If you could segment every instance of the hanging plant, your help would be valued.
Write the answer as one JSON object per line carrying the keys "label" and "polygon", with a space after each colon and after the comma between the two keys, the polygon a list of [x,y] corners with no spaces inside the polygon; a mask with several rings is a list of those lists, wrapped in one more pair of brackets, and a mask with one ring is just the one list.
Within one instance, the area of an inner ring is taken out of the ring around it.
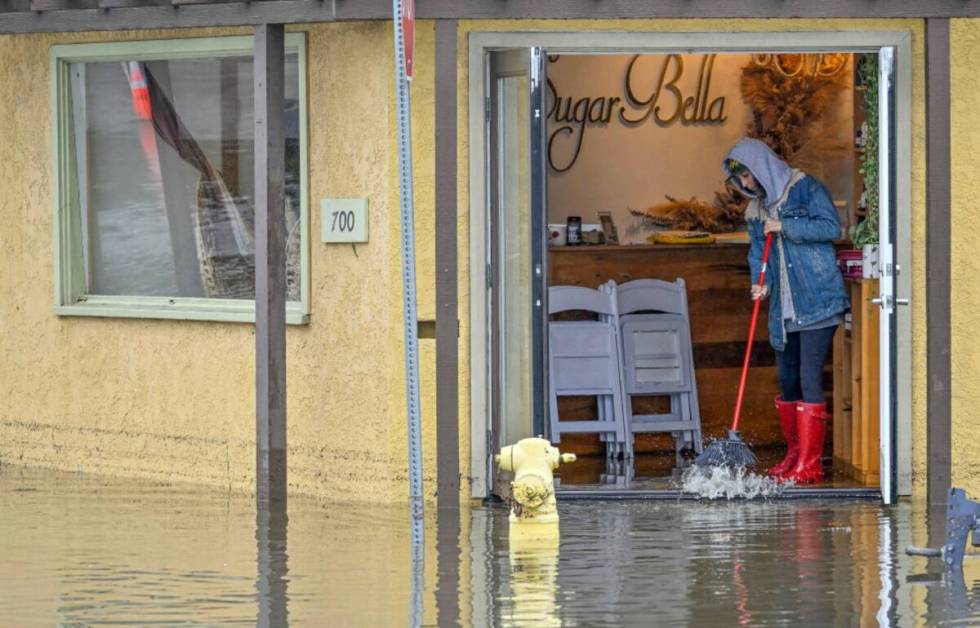
{"label": "hanging plant", "polygon": [[866,216],[861,222],[851,228],[850,235],[855,247],[860,248],[865,246],[878,244],[879,181],[878,144],[879,140],[878,99],[879,84],[878,77],[878,63],[876,55],[864,55],[858,64],[858,82],[863,92],[863,99],[866,116],[864,142],[860,157],[860,173],[862,177],[866,207]]}
{"label": "hanging plant", "polygon": [[848,75],[843,71],[847,64],[847,56],[840,54],[794,54],[790,55],[756,55],[748,66],[743,68],[740,87],[743,101],[751,107],[752,119],[748,126],[748,136],[762,140],[778,155],[791,165],[809,171],[811,165],[833,158],[842,147],[827,139],[835,134],[827,132],[837,122],[834,114],[841,94],[846,90]]}

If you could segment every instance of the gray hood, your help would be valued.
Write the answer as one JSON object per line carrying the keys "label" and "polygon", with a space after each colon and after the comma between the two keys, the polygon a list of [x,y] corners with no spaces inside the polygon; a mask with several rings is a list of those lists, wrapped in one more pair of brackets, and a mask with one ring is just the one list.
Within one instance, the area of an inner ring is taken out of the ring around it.
{"label": "gray hood", "polygon": [[[733,175],[726,163],[728,159],[733,159],[746,166],[765,191],[765,197],[764,204],[767,206],[777,201],[781,196],[792,176],[792,170],[788,164],[780,158],[762,141],[750,138],[743,138],[728,153],[723,164],[723,168],[729,177]],[[739,188],[750,197],[757,196],[743,189],[735,178]]]}

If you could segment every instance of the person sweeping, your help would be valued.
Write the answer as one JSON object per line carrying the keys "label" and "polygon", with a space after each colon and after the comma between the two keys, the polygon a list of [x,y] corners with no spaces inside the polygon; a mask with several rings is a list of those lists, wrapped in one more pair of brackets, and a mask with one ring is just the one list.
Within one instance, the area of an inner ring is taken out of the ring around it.
{"label": "person sweeping", "polygon": [[748,257],[753,282],[764,268],[764,252],[768,254],[768,269],[761,284],[751,285],[752,300],[769,299],[769,339],[775,352],[781,395],[774,400],[788,453],[781,462],[767,471],[780,481],[807,484],[823,480],[821,461],[827,417],[823,381],[823,367],[835,332],[850,304],[836,260],[834,241],[842,236],[841,224],[831,198],[822,183],[801,171],[792,168],[761,141],[745,137],[727,153],[723,166],[730,180],[750,201],[745,212],[751,242]]}

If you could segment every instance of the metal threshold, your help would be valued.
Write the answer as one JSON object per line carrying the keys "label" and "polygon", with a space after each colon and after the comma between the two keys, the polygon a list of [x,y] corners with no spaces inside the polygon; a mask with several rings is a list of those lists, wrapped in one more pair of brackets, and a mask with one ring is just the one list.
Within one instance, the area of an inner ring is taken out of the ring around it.
{"label": "metal threshold", "polygon": [[[700,501],[706,499],[697,495],[683,492],[678,489],[582,488],[559,487],[555,492],[560,501],[579,500],[683,500]],[[789,488],[777,495],[754,498],[756,500],[812,499],[824,499],[881,500],[881,493],[879,488],[861,488]],[[732,498],[732,500],[745,500],[745,498]]]}

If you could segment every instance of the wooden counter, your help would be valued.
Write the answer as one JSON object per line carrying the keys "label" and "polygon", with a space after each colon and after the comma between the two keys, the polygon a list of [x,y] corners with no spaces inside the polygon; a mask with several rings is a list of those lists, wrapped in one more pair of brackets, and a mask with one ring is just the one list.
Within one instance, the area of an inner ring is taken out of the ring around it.
{"label": "wooden counter", "polygon": [[[707,437],[723,436],[730,425],[753,305],[749,295],[750,280],[747,260],[748,244],[744,242],[727,242],[708,245],[657,245],[552,247],[549,251],[550,285],[577,285],[594,288],[611,279],[621,284],[640,277],[673,281],[679,277],[686,281],[703,434]],[[768,343],[767,308],[764,303],[757,327],[742,416],[741,432],[748,442],[761,446],[782,444],[782,438],[772,401],[779,393],[774,353]],[[569,397],[561,400],[558,411],[563,420],[594,416],[594,398]],[[666,449],[670,438],[660,435],[639,435],[636,446],[639,452]],[[572,449],[582,453],[600,452],[597,437],[587,436],[568,437]],[[635,409],[657,407],[662,400],[634,399]]]}

